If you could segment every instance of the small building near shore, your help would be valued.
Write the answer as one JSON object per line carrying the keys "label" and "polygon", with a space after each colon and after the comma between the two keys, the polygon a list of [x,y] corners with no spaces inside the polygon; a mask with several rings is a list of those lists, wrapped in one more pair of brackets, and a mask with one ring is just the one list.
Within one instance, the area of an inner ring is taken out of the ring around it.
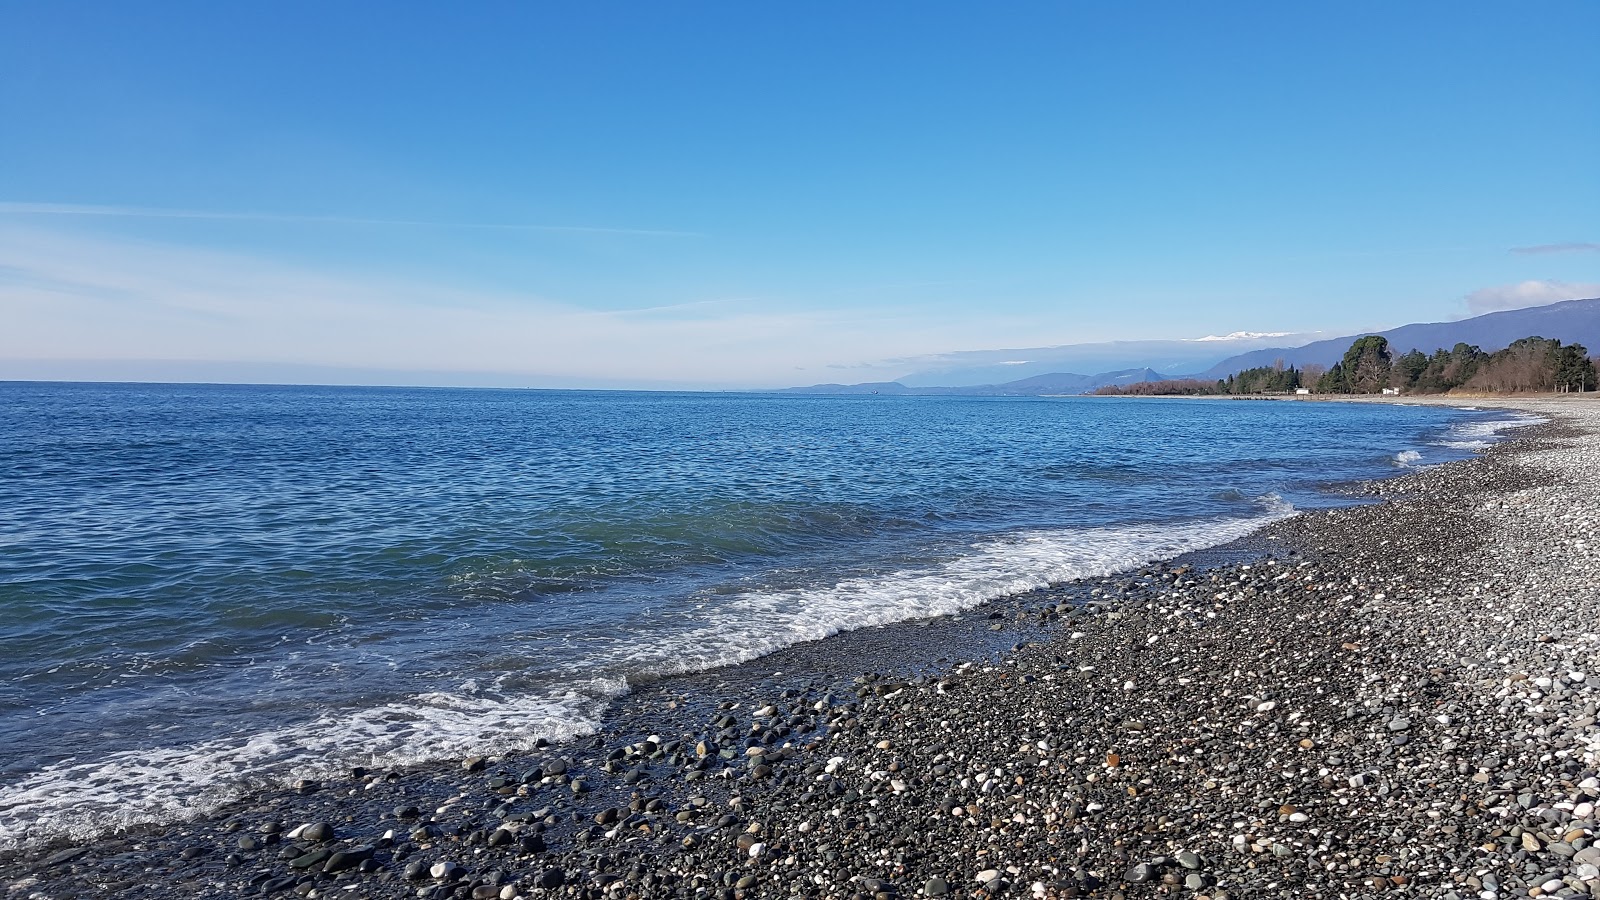
{"label": "small building near shore", "polygon": [[1307,395],[1311,394],[1311,390],[1309,388],[1301,387],[1295,390],[1295,395]]}
{"label": "small building near shore", "polygon": [[1388,396],[1393,395],[1398,395],[1401,393],[1401,389],[1397,388],[1391,388],[1387,387],[1382,389],[1382,395]]}

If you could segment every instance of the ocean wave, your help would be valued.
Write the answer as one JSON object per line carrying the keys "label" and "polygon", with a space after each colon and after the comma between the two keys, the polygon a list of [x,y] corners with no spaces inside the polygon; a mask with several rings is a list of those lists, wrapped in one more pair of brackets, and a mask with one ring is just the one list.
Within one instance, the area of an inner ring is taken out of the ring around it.
{"label": "ocean wave", "polygon": [[1393,464],[1399,468],[1410,468],[1419,464],[1423,458],[1420,452],[1413,450],[1406,450],[1398,453],[1393,457]]}
{"label": "ocean wave", "polygon": [[597,658],[580,660],[557,691],[509,696],[468,682],[451,691],[434,692],[240,738],[168,748],[115,752],[90,761],[68,760],[0,787],[0,850],[32,845],[60,836],[81,840],[140,824],[190,820],[215,810],[254,787],[318,777],[356,765],[380,767],[532,748],[538,739],[566,740],[595,732],[608,702],[627,691],[628,679],[697,671],[747,661],[789,646],[861,628],[960,612],[991,600],[1081,578],[1105,576],[1236,539],[1295,513],[1294,507],[1274,493],[1254,498],[1259,515],[1197,522],[1029,531],[979,541],[943,564],[839,581],[824,587],[746,592],[706,604],[707,613],[693,627],[651,634],[649,640],[620,642]]}
{"label": "ocean wave", "polygon": [[1546,422],[1545,418],[1537,415],[1522,413],[1513,413],[1502,418],[1454,423],[1440,440],[1434,441],[1432,445],[1457,450],[1480,450],[1506,439],[1505,432]]}
{"label": "ocean wave", "polygon": [[1189,552],[1229,542],[1296,513],[1292,505],[1273,493],[1256,498],[1263,512],[1257,516],[1178,524],[1154,524],[1024,532],[972,544],[968,552],[937,566],[848,579],[826,587],[757,591],[735,597],[719,607],[716,621],[629,652],[630,665],[654,671],[685,672],[748,661],[795,644],[824,639],[846,631],[961,612],[988,601],[1082,578],[1107,576]]}
{"label": "ocean wave", "polygon": [[188,746],[116,752],[91,762],[69,761],[48,767],[0,787],[0,850],[42,843],[59,836],[80,840],[142,824],[192,820],[219,808],[254,787],[319,777],[357,765],[393,766],[485,752],[532,748],[538,738],[559,741],[594,733],[606,703],[626,690],[625,681],[593,679],[569,684],[558,695],[511,698],[480,695],[469,682],[458,692],[436,692],[265,732],[235,741],[218,740]]}

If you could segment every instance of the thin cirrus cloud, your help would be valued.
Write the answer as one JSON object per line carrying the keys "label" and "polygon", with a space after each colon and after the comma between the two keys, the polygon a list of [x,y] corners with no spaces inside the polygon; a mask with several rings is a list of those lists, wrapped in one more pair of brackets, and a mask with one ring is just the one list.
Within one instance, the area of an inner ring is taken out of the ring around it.
{"label": "thin cirrus cloud", "polygon": [[1515,284],[1495,286],[1473,291],[1464,297],[1469,314],[1474,316],[1499,311],[1532,307],[1568,300],[1600,297],[1600,283],[1576,283],[1552,280],[1528,280]]}
{"label": "thin cirrus cloud", "polygon": [[404,372],[503,374],[495,383],[633,386],[781,386],[793,382],[795,370],[818,369],[831,362],[927,353],[959,339],[959,327],[928,323],[912,312],[789,309],[755,299],[711,300],[600,311],[531,294],[492,292],[364,274],[330,272],[239,253],[13,226],[0,228],[0,305],[7,309],[7,327],[0,330],[0,360],[24,377],[19,361],[51,361],[50,373],[72,360],[177,360],[213,364],[206,372],[223,373],[226,365],[263,363]]}
{"label": "thin cirrus cloud", "polygon": [[1592,242],[1563,242],[1557,243],[1512,248],[1511,252],[1519,254],[1538,255],[1593,252],[1600,253],[1600,243]]}
{"label": "thin cirrus cloud", "polygon": [[702,237],[702,233],[676,230],[578,225],[444,221],[336,216],[195,210],[152,207],[51,203],[0,202],[0,215],[24,216],[210,220],[338,225],[354,225],[516,231],[558,232],[665,237]]}

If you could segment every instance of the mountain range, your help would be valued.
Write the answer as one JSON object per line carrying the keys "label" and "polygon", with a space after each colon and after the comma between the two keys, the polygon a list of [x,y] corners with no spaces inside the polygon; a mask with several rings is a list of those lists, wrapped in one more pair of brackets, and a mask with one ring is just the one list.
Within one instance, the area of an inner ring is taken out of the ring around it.
{"label": "mountain range", "polygon": [[1149,368],[1140,368],[1089,375],[1054,373],[1039,375],[1000,384],[967,386],[925,386],[907,385],[897,381],[854,384],[824,384],[786,389],[785,393],[815,394],[949,395],[980,396],[1038,396],[1088,393],[1100,387],[1115,384],[1119,385],[1163,379],[1162,375]]}
{"label": "mountain range", "polygon": [[[1104,386],[1177,378],[1219,379],[1243,370],[1282,362],[1299,368],[1311,363],[1329,366],[1338,361],[1356,338],[1374,334],[1386,337],[1395,356],[1415,349],[1427,353],[1463,342],[1492,353],[1523,337],[1537,336],[1585,345],[1592,353],[1600,348],[1600,298],[1563,301],[1548,305],[1496,312],[1452,322],[1411,324],[1391,329],[1304,342],[1315,335],[1246,333],[1188,341],[1111,342],[1025,350],[973,351],[942,357],[946,367],[968,362],[974,365],[915,373],[898,381],[852,384],[823,384],[788,389],[788,393],[916,395],[1029,396],[1085,394]],[[968,382],[975,377],[1015,374],[1062,360],[1126,359],[1141,350],[1168,355],[1186,354],[1192,362],[1200,352],[1200,366],[1216,360],[1216,349],[1237,349],[1241,343],[1258,345],[1229,356],[1202,369],[1188,368],[1178,360],[1163,373],[1147,363],[1088,375],[1054,370],[992,383],[935,383],[942,374],[950,382]],[[1276,346],[1258,346],[1275,338],[1287,342]],[[1188,345],[1209,344],[1197,352]]]}
{"label": "mountain range", "polygon": [[1600,351],[1600,299],[1578,299],[1542,306],[1496,312],[1454,322],[1411,324],[1380,332],[1369,332],[1313,342],[1299,347],[1255,350],[1231,357],[1194,376],[1205,379],[1224,378],[1245,369],[1274,364],[1280,358],[1288,365],[1299,367],[1312,363],[1328,365],[1338,362],[1355,339],[1370,334],[1381,335],[1388,340],[1391,352],[1397,356],[1415,349],[1429,354],[1440,348],[1448,349],[1461,341],[1489,352],[1502,349],[1517,339],[1532,336],[1560,339],[1564,343],[1580,343],[1594,352]]}

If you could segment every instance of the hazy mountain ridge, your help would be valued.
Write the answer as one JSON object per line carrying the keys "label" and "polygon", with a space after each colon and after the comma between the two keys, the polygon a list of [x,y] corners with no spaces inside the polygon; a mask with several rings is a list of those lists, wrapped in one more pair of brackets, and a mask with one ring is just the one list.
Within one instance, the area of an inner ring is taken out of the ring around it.
{"label": "hazy mountain ridge", "polygon": [[1010,384],[1029,377],[1070,373],[1114,373],[1147,368],[1162,372],[1195,372],[1249,350],[1300,345],[1325,336],[1321,333],[1299,334],[1238,332],[1234,334],[1187,340],[1129,340],[1024,348],[953,352],[904,362],[918,369],[895,380],[908,387],[972,387]]}
{"label": "hazy mountain ridge", "polygon": [[1087,393],[1107,385],[1163,380],[1164,376],[1147,367],[1088,375],[1072,373],[1052,373],[1034,376],[1000,384],[968,386],[909,386],[899,382],[874,382],[851,385],[835,384],[822,384],[785,389],[782,393],[821,395],[841,395],[990,396],[1037,396]]}
{"label": "hazy mountain ridge", "polygon": [[1356,338],[1374,334],[1387,338],[1392,353],[1397,356],[1414,349],[1430,354],[1437,349],[1449,349],[1460,341],[1490,352],[1502,349],[1521,338],[1535,336],[1582,344],[1593,353],[1600,349],[1600,298],[1560,301],[1550,305],[1495,312],[1453,322],[1409,324],[1384,331],[1370,331],[1314,342],[1300,346],[1259,349],[1236,355],[1190,377],[1217,380],[1250,368],[1272,365],[1280,359],[1287,365],[1303,368],[1307,363],[1329,366],[1339,361]]}
{"label": "hazy mountain ridge", "polygon": [[[1411,324],[1383,331],[1357,333],[1296,346],[1260,348],[1228,357],[1207,370],[1185,375],[1164,375],[1149,366],[1130,367],[1088,375],[1065,372],[1049,372],[992,384],[966,385],[937,385],[914,383],[934,376],[921,372],[899,381],[854,384],[823,384],[785,389],[787,393],[807,394],[971,396],[1035,396],[1089,393],[1101,387],[1175,378],[1220,379],[1250,368],[1269,366],[1280,360],[1296,368],[1311,364],[1329,366],[1339,361],[1355,339],[1375,333],[1386,338],[1395,357],[1414,349],[1429,353],[1464,341],[1490,353],[1504,348],[1520,338],[1535,336],[1582,344],[1593,353],[1600,349],[1600,298],[1564,301],[1543,306],[1496,312],[1453,322]],[[1029,350],[974,351],[949,355],[950,359],[981,354],[997,359],[1009,354],[1071,353],[1082,357],[1099,345],[1109,355],[1127,352],[1128,348],[1154,349],[1200,342],[1124,341],[1098,345],[1077,345]],[[963,375],[996,370],[991,366],[964,370]],[[1235,338],[1228,336],[1204,341],[1225,342]],[[1249,335],[1247,340],[1261,340],[1259,335]]]}

